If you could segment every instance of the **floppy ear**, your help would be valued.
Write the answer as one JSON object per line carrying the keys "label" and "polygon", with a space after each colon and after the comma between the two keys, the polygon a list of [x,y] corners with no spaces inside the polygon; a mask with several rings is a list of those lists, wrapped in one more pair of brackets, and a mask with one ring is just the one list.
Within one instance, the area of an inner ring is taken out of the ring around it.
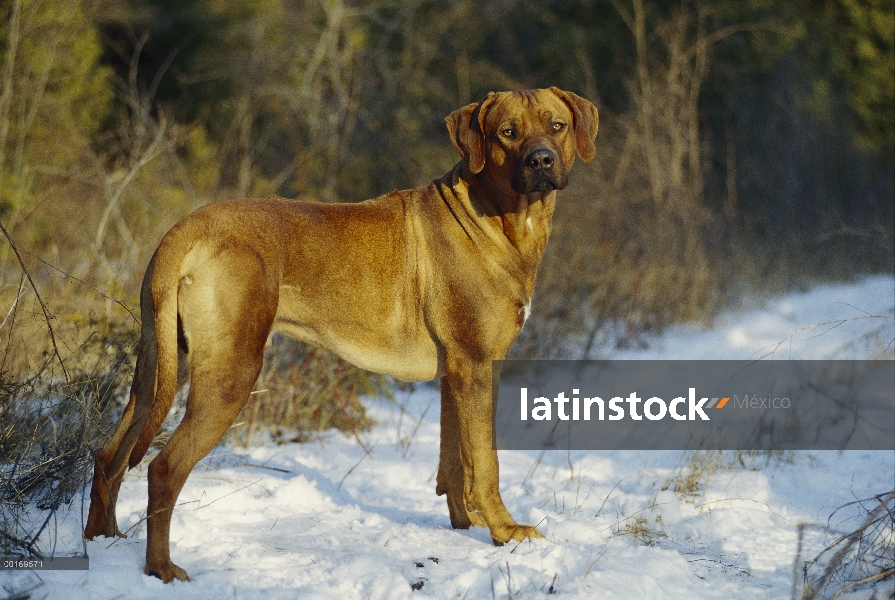
{"label": "floppy ear", "polygon": [[571,92],[566,92],[555,87],[550,87],[551,91],[568,104],[573,114],[573,124],[576,137],[576,147],[577,153],[583,161],[589,162],[595,157],[596,149],[594,143],[598,128],[598,113],[596,107],[589,101]]}
{"label": "floppy ear", "polygon": [[493,100],[493,92],[480,102],[470,104],[453,112],[445,118],[446,124],[453,144],[472,172],[477,175],[484,167],[485,157],[483,125],[486,110]]}

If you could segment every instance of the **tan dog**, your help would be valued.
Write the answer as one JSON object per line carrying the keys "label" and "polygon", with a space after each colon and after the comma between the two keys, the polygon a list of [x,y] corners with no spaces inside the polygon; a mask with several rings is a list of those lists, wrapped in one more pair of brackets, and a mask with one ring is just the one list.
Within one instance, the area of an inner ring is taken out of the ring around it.
{"label": "tan dog", "polygon": [[503,504],[498,487],[498,458],[492,444],[491,360],[503,358],[527,319],[537,268],[550,233],[556,190],[564,188],[576,153],[586,162],[594,158],[598,118],[595,106],[575,94],[552,89],[497,93],[454,112],[445,119],[453,142],[463,159],[447,174],[426,187],[391,193],[359,204],[313,204],[276,199],[231,201],[205,206],[178,223],[166,234],[147,268],[141,291],[142,333],[130,401],[109,444],[97,454],[86,537],[120,535],[114,508],[125,469],[139,463],[168,413],[177,389],[178,362],[188,367],[191,381],[185,415],[169,441],[149,465],[148,539],[145,572],[166,581],[189,579],[185,571],[172,563],[169,552],[169,533],[173,507],[190,471],[219,441],[248,399],[262,367],[264,347],[272,328],[280,329],[301,340],[330,349],[360,367],[406,380],[441,379],[441,444],[436,493],[446,496],[453,527],[487,526],[495,543],[542,537],[535,527],[517,524]]}

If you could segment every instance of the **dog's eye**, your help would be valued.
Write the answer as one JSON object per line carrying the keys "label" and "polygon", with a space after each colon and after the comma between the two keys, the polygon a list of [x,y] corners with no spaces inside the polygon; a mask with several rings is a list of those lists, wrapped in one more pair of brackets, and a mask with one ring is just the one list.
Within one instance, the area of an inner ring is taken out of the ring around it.
{"label": "dog's eye", "polygon": [[565,124],[558,122],[553,122],[551,126],[552,130],[557,133],[561,131],[565,128]]}
{"label": "dog's eye", "polygon": [[515,137],[515,130],[512,128],[507,128],[503,130],[502,129],[501,133],[504,137],[511,138]]}

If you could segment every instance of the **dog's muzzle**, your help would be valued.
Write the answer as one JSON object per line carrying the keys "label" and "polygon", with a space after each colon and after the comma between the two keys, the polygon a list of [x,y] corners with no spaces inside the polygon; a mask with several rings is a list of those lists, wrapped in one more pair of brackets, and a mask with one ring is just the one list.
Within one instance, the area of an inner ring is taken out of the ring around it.
{"label": "dog's muzzle", "polygon": [[561,161],[553,150],[545,147],[537,147],[525,154],[516,176],[511,182],[512,189],[518,193],[525,194],[563,189],[567,184],[567,179]]}

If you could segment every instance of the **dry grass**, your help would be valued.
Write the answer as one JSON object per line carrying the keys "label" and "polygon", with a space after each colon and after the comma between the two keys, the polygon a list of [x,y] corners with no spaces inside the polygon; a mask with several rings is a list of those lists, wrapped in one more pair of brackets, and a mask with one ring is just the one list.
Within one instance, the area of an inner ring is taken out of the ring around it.
{"label": "dry grass", "polygon": [[[872,497],[854,501],[839,507],[830,517],[825,531],[832,540],[815,558],[803,562],[800,554],[796,556],[794,571],[793,599],[797,597],[796,592],[800,587],[802,600],[814,600],[822,598],[835,599],[850,592],[861,592],[863,597],[884,599],[891,598],[895,587],[895,489]],[[799,548],[801,549],[802,537],[805,526],[799,526]],[[845,533],[835,534],[843,529],[843,525],[850,526]]]}
{"label": "dry grass", "polygon": [[757,471],[773,465],[791,464],[795,459],[795,451],[771,450],[695,450],[682,453],[679,462],[679,466],[666,479],[660,490],[670,490],[676,493],[681,500],[692,503],[703,497],[708,482],[716,473],[749,470]]}
{"label": "dry grass", "polygon": [[256,390],[235,422],[241,425],[230,429],[229,440],[247,446],[264,439],[257,433],[265,433],[278,443],[308,441],[314,433],[334,428],[354,436],[362,446],[358,433],[368,430],[372,424],[361,401],[362,396],[377,396],[392,397],[393,379],[359,369],[327,351],[300,343],[283,336],[274,336],[273,342],[266,354],[264,367],[256,386]]}
{"label": "dry grass", "polygon": [[100,334],[95,333],[103,328],[96,323],[86,323],[92,333],[70,353],[53,355],[27,376],[17,380],[10,379],[6,372],[0,374],[0,516],[2,523],[0,553],[8,555],[33,556],[51,555],[56,547],[51,522],[58,511],[78,497],[92,468],[94,453],[110,433],[114,418],[129,384],[134,355],[135,337],[133,330],[125,328]]}

